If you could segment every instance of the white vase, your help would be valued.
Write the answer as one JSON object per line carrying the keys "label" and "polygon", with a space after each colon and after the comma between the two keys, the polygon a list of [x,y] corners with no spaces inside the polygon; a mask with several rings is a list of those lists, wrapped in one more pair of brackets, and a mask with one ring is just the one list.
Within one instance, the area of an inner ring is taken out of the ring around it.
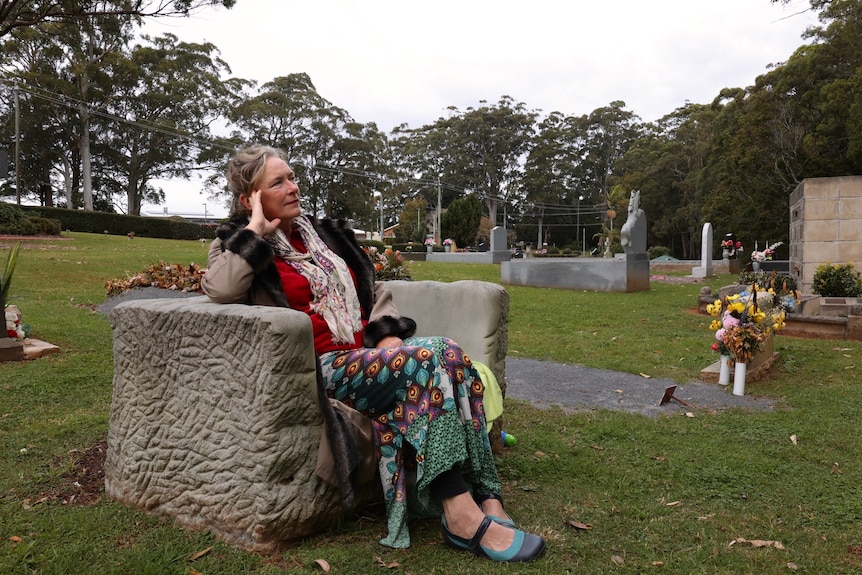
{"label": "white vase", "polygon": [[720,363],[719,378],[718,383],[721,385],[728,385],[730,381],[730,368],[732,359],[731,356],[722,354],[720,357]]}
{"label": "white vase", "polygon": [[735,365],[733,392],[732,390],[733,395],[740,396],[744,395],[745,391],[745,383],[747,368],[747,364],[740,361],[737,361]]}
{"label": "white vase", "polygon": [[753,271],[759,271],[761,267],[761,262],[754,260],[752,262],[752,267]]}

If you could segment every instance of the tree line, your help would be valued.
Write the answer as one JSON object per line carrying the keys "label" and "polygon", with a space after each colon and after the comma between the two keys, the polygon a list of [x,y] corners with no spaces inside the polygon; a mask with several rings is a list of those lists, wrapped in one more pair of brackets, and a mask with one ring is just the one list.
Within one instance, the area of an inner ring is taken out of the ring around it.
{"label": "tree line", "polygon": [[215,45],[184,42],[172,34],[157,37],[139,36],[140,14],[90,13],[78,19],[47,19],[36,25],[11,27],[2,36],[0,130],[4,142],[18,141],[19,189],[10,178],[0,188],[0,195],[23,197],[44,205],[138,214],[144,201],[158,205],[165,195],[153,182],[159,179],[186,178],[196,171],[210,175],[204,186],[211,195],[225,195],[221,171],[227,157],[245,142],[265,142],[286,150],[302,185],[304,209],[309,213],[354,219],[358,228],[377,229],[379,192],[383,198],[384,226],[394,225],[399,241],[420,240],[440,222],[443,237],[453,237],[459,245],[477,245],[491,225],[506,225],[515,240],[581,249],[617,232],[622,222],[630,190],[640,190],[650,246],[665,246],[679,258],[698,257],[701,225],[710,221],[719,236],[732,231],[748,248],[756,241],[788,242],[790,193],[805,178],[862,174],[862,4],[854,0],[811,0],[821,23],[806,32],[803,44],[783,63],[773,66],[746,88],[725,88],[709,104],[684,104],[656,122],[644,122],[620,100],[586,114],[542,113],[506,95],[463,109],[452,107],[433,123],[413,128],[404,123],[384,133],[374,122],[362,124],[318,92],[308,74],[295,73],[263,83],[233,77]]}

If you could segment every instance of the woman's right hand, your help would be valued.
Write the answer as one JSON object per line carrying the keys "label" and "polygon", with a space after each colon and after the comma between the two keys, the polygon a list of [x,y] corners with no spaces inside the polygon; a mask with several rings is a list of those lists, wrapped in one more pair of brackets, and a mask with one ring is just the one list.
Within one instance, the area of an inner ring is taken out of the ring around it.
{"label": "woman's right hand", "polygon": [[267,219],[264,213],[261,201],[261,196],[262,192],[259,190],[253,190],[249,196],[249,202],[251,209],[251,214],[248,225],[246,227],[261,236],[267,236],[278,228],[281,222],[280,217],[270,221]]}

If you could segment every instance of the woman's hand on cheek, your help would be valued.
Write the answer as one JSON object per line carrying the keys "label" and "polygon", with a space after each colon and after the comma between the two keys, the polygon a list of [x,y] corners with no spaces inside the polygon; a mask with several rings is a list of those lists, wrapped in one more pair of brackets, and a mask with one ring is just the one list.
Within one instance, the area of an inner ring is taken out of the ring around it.
{"label": "woman's hand on cheek", "polygon": [[261,196],[262,192],[259,190],[254,190],[249,196],[249,202],[251,210],[251,214],[248,225],[246,227],[261,236],[265,236],[273,232],[280,225],[281,219],[277,218],[271,221],[266,218],[261,201]]}
{"label": "woman's hand on cheek", "polygon": [[376,345],[377,348],[384,349],[389,349],[403,346],[403,340],[395,336],[388,336],[381,339]]}

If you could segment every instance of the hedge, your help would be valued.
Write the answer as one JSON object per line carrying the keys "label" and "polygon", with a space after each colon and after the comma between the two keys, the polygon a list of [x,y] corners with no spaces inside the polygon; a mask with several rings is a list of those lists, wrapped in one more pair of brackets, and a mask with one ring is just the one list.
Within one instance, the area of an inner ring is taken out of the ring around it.
{"label": "hedge", "polygon": [[215,238],[215,231],[220,222],[209,224],[200,224],[178,219],[135,216],[94,211],[74,210],[52,207],[20,206],[31,218],[34,216],[59,220],[63,230],[90,233],[104,233],[114,235],[127,235],[131,233],[138,237],[150,237],[154,238],[195,240],[203,238],[210,239]]}

